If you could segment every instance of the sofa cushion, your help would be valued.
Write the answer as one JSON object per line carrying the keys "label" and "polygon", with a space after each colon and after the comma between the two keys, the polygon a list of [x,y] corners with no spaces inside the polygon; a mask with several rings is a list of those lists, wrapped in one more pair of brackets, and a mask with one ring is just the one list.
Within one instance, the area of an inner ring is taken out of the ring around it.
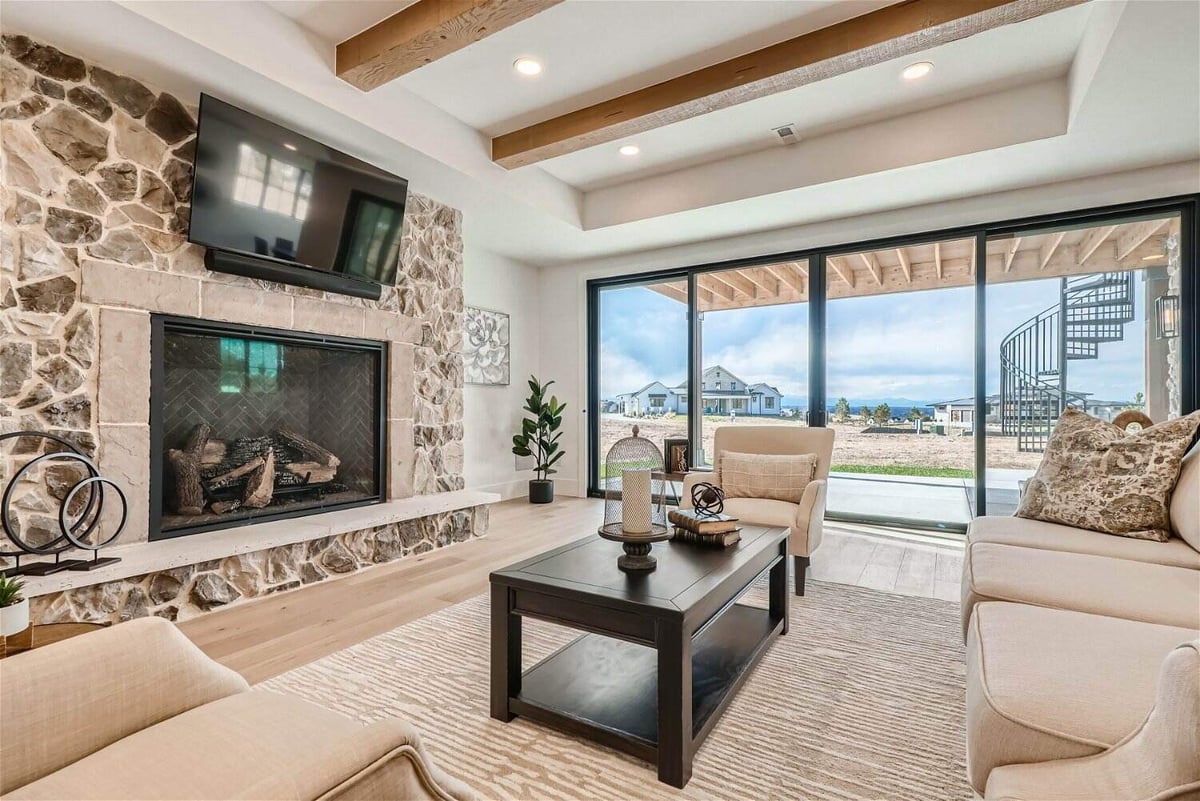
{"label": "sofa cushion", "polygon": [[798,508],[796,504],[776,500],[753,498],[726,498],[724,508],[724,513],[737,518],[743,524],[770,526],[790,527],[795,523]]}
{"label": "sofa cushion", "polygon": [[1103,533],[1075,527],[1015,517],[987,516],[974,519],[969,526],[967,537],[969,543],[989,542],[1035,548],[1099,555],[1200,570],[1200,553],[1175,536],[1164,543],[1121,537],[1114,537]]}
{"label": "sofa cushion", "polygon": [[720,453],[719,462],[721,486],[728,498],[772,499],[797,504],[802,499],[806,486],[815,478],[818,458],[815,454],[760,454],[725,451]]}
{"label": "sofa cushion", "polygon": [[962,611],[965,628],[974,604],[989,600],[1010,601],[1173,626],[1200,628],[1200,571],[1086,554],[1079,554],[990,543],[972,543],[965,554],[962,588]]}
{"label": "sofa cushion", "polygon": [[1200,559],[1200,446],[1197,446],[1184,458],[1179,477],[1171,498],[1170,509],[1170,517],[1171,527],[1175,535],[1188,543],[1197,553]]}
{"label": "sofa cushion", "polygon": [[355,721],[295,697],[264,691],[249,691],[201,706],[131,735],[56,772],[7,794],[4,799],[120,799],[317,799],[384,756],[358,735],[366,728]]}
{"label": "sofa cushion", "polygon": [[1164,659],[1177,645],[1197,638],[1197,630],[1134,622],[1110,617],[1003,602],[987,602],[974,607],[967,645],[967,747],[968,777],[973,788],[982,794],[990,771],[997,766],[1085,756],[1102,751],[1138,729],[1154,704],[1158,673]]}
{"label": "sofa cushion", "polygon": [[1181,460],[1189,448],[1200,425],[1200,411],[1129,434],[1114,425],[1070,408],[1057,421],[1037,472],[1029,482],[1019,504],[1016,516],[1082,527],[1117,535],[1162,541],[1169,539],[1169,499],[1179,475]]}

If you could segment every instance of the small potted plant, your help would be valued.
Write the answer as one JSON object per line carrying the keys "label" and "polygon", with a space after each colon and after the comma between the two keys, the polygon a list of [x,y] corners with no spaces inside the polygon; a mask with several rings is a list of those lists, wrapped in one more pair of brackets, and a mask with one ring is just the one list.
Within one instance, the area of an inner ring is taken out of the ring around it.
{"label": "small potted plant", "polygon": [[10,636],[25,630],[29,625],[29,602],[23,595],[24,582],[16,578],[0,577],[0,636]]}
{"label": "small potted plant", "polygon": [[553,501],[554,491],[553,481],[548,477],[558,472],[552,467],[566,454],[559,449],[558,441],[561,436],[560,428],[565,404],[560,404],[556,396],[546,396],[553,381],[542,384],[534,375],[528,381],[531,393],[523,409],[531,415],[522,419],[522,431],[513,437],[513,454],[524,457],[532,456],[536,459],[535,472],[537,477],[529,482],[529,499],[531,503],[549,503]]}

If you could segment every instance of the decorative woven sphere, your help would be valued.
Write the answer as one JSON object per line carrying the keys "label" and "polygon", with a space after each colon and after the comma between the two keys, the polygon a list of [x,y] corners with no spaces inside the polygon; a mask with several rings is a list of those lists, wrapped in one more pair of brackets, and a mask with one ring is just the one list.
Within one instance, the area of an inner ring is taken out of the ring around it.
{"label": "decorative woven sphere", "polygon": [[707,482],[701,482],[693,486],[691,490],[691,498],[694,510],[699,516],[717,516],[723,512],[724,506],[725,494],[721,488]]}

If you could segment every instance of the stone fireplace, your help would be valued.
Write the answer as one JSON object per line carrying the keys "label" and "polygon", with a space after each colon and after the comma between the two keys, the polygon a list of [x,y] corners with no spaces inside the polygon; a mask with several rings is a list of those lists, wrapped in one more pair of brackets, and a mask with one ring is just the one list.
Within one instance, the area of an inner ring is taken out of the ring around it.
{"label": "stone fireplace", "polygon": [[[499,497],[463,489],[462,373],[462,215],[416,192],[409,195],[396,282],[373,302],[207,271],[203,249],[186,242],[195,128],[193,98],[180,99],[12,31],[0,40],[0,227],[0,432],[36,429],[64,437],[95,458],[102,473],[120,484],[129,500],[129,526],[110,553],[122,562],[87,574],[66,571],[27,582],[35,622],[125,619],[151,613],[180,619],[223,605],[321,580],[480,535],[487,527],[487,505]],[[39,545],[56,537],[58,503],[78,478],[74,466],[45,464],[14,490],[10,508],[24,539]],[[200,520],[181,518],[164,462],[171,450],[184,451],[201,422],[210,429],[194,455],[201,480]],[[0,455],[0,483],[48,447],[39,439],[8,442]],[[270,451],[276,474],[268,483],[254,461]],[[253,479],[257,491],[270,486],[271,501],[246,493]],[[226,482],[213,480],[248,464],[250,468]],[[370,416],[349,410],[371,399]],[[328,358],[333,345],[354,349]],[[158,393],[173,382],[180,393]],[[304,518],[271,519],[300,511]]]}
{"label": "stone fireplace", "polygon": [[150,540],[197,533],[269,519],[293,517],[382,501],[385,470],[386,343],[153,315],[151,342],[151,512]]}

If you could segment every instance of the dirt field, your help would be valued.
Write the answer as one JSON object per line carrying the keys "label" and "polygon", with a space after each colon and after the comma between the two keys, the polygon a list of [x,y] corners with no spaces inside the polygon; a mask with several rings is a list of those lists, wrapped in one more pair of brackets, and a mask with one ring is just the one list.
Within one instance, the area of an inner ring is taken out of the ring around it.
{"label": "dirt field", "polygon": [[[974,445],[972,437],[958,435],[865,433],[862,425],[833,423],[831,427],[836,431],[833,461],[834,465],[885,468],[887,472],[901,472],[904,467],[919,475],[922,469],[974,470]],[[629,436],[633,425],[639,425],[641,435],[649,438],[661,449],[664,438],[686,436],[686,417],[643,419],[605,413],[601,423],[601,454],[607,453],[612,444],[622,437]],[[987,442],[989,467],[1036,470],[1041,454],[1017,453],[1015,439],[989,435]],[[711,455],[715,428],[724,425],[755,425],[772,424],[784,426],[801,425],[797,420],[782,418],[740,418],[732,423],[726,418],[707,417],[704,426],[704,451]]]}

